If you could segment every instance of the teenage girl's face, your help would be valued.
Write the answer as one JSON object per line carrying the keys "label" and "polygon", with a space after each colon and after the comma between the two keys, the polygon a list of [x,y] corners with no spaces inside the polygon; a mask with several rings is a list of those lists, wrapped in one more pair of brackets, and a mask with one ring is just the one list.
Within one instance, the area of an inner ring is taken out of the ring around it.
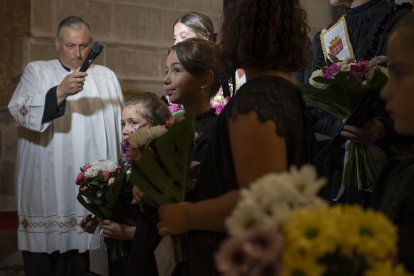
{"label": "teenage girl's face", "polygon": [[192,29],[179,22],[174,27],[174,32],[173,36],[174,40],[174,45],[187,39],[197,37],[197,36]]}
{"label": "teenage girl's face", "polygon": [[122,128],[122,138],[124,141],[129,138],[130,133],[134,132],[141,127],[142,127],[149,124],[148,123],[142,116],[139,111],[139,110],[143,108],[141,104],[138,104],[134,105],[129,105],[124,107],[122,111],[122,118],[121,122]]}
{"label": "teenage girl's face", "polygon": [[164,82],[164,87],[166,95],[168,96],[170,101],[176,104],[183,104],[183,105],[191,103],[195,101],[200,97],[202,93],[201,88],[202,84],[201,79],[197,77],[190,74],[182,65],[178,59],[175,51],[171,51],[167,58],[165,75]]}
{"label": "teenage girl's face", "polygon": [[414,135],[414,46],[403,40],[401,32],[396,31],[389,37],[388,46],[388,65],[390,77],[386,85],[381,92],[381,98],[386,101],[386,108],[390,115],[394,121],[394,128],[398,133],[406,135]]}

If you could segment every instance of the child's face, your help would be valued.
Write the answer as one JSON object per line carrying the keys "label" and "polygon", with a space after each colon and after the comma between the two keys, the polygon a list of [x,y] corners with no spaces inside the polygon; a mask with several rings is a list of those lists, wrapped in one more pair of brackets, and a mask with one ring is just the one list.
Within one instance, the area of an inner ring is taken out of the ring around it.
{"label": "child's face", "polygon": [[182,105],[190,104],[194,102],[201,97],[201,86],[202,86],[200,78],[198,78],[192,75],[183,67],[178,59],[175,51],[171,51],[167,58],[166,67],[166,74],[164,80],[164,86],[165,92],[171,102],[177,104],[184,104]]}
{"label": "child's face", "polygon": [[174,45],[185,40],[189,38],[197,37],[197,36],[193,30],[182,23],[178,22],[174,27],[174,36],[173,34],[174,41]]}
{"label": "child's face", "polygon": [[129,105],[124,107],[122,111],[122,118],[121,122],[122,128],[122,139],[124,140],[128,139],[128,138],[130,134],[131,133],[135,131],[139,128],[144,126],[148,124],[148,123],[141,115],[139,111],[139,110],[143,108],[141,104],[136,104],[138,105]]}
{"label": "child's face", "polygon": [[399,31],[395,31],[389,38],[388,47],[388,63],[390,78],[381,92],[381,98],[386,101],[386,109],[390,114],[394,121],[394,128],[398,133],[408,135],[414,135],[414,46],[405,41]]}

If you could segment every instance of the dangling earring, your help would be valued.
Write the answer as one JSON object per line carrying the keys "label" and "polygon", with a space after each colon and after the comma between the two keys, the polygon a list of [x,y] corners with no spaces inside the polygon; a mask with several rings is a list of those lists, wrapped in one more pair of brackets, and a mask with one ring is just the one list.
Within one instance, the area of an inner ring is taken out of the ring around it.
{"label": "dangling earring", "polygon": [[204,84],[202,85],[201,86],[201,94],[204,94],[204,90],[206,87],[206,85]]}

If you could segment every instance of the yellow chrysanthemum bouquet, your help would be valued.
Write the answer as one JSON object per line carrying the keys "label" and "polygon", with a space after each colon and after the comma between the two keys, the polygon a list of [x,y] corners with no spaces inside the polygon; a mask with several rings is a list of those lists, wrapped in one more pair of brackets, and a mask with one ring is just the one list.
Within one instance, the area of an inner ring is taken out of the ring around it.
{"label": "yellow chrysanthemum bouquet", "polygon": [[364,275],[396,276],[408,275],[402,267],[395,264],[396,248],[396,227],[381,213],[371,210],[365,210],[358,206],[329,206],[316,196],[324,181],[317,178],[315,169],[310,166],[304,166],[300,169],[292,168],[289,172],[268,174],[255,181],[249,188],[241,190],[241,196],[238,204],[226,222],[227,229],[231,237],[223,242],[216,256],[217,269],[224,275],[284,275],[289,276],[300,275],[343,276]]}
{"label": "yellow chrysanthemum bouquet", "polygon": [[[285,246],[281,258],[283,269],[282,275],[389,275],[407,275],[402,266],[394,266],[394,258],[396,251],[396,228],[383,214],[370,210],[365,210],[358,206],[344,206],[338,205],[333,207],[322,208],[314,210],[303,208],[297,210],[291,215],[282,228],[282,232],[285,239]],[[313,272],[309,273],[309,267]],[[297,264],[306,264],[306,266],[301,265]]]}

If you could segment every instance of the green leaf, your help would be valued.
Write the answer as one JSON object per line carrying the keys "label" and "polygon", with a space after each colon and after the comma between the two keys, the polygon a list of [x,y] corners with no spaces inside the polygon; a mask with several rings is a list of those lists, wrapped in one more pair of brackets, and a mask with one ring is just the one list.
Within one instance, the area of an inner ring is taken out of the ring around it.
{"label": "green leaf", "polygon": [[380,91],[385,85],[388,80],[388,78],[380,69],[376,69],[375,68],[374,73],[371,79],[367,84],[369,88],[375,90]]}
{"label": "green leaf", "polygon": [[105,198],[108,203],[111,203],[112,208],[113,207],[118,197],[119,192],[121,187],[126,183],[127,179],[127,175],[128,167],[126,166],[122,166],[118,174],[116,175],[114,183],[111,186],[107,187],[107,189],[105,193]]}
{"label": "green leaf", "polygon": [[194,134],[193,119],[187,116],[183,121],[176,123],[162,136],[151,143],[150,149],[145,149],[140,159],[133,164],[130,181],[139,187],[144,194],[144,199],[154,207],[158,207],[163,204],[179,202],[184,200],[188,179],[188,172],[193,152],[194,142]]}

